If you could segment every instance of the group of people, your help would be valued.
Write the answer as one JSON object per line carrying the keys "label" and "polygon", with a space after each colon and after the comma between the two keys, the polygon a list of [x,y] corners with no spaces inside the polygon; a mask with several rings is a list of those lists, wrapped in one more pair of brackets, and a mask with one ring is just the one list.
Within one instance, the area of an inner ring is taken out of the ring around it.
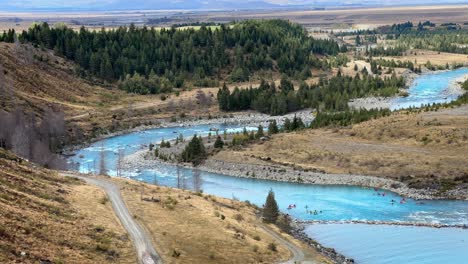
{"label": "group of people", "polygon": [[[315,215],[322,214],[322,210],[308,210],[308,206],[306,204],[305,209],[306,207],[306,213],[308,214]],[[289,205],[288,205],[287,209],[289,210],[297,208],[295,204],[291,204]]]}
{"label": "group of people", "polygon": [[[386,192],[382,192],[382,193],[376,188],[374,188],[374,190],[378,196],[385,196],[387,195]],[[405,199],[404,197],[400,199],[399,203],[401,204],[405,204],[407,202],[406,197]],[[395,205],[393,204],[397,203],[397,201],[393,199],[391,201],[392,206],[393,205]]]}
{"label": "group of people", "polygon": [[[405,204],[407,202],[406,199],[407,198],[401,198],[399,203],[401,204]],[[392,199],[391,202],[392,205],[397,202],[396,200]]]}
{"label": "group of people", "polygon": [[321,209],[320,211],[315,210],[311,211],[313,210],[307,210],[306,208],[306,213],[308,214],[315,215],[322,214],[322,213]]}

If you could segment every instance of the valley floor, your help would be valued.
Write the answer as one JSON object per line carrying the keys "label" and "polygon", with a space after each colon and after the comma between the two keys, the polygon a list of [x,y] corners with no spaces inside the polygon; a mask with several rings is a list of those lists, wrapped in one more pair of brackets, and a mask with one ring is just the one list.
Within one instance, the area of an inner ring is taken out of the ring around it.
{"label": "valley floor", "polygon": [[[309,129],[298,132],[277,134],[267,141],[262,141],[239,148],[226,148],[219,152],[215,152],[200,168],[204,170],[234,176],[320,184],[341,184],[383,188],[394,191],[405,196],[421,199],[445,198],[468,199],[467,168],[468,138],[468,105],[436,111],[416,113],[399,112],[383,118],[366,122],[342,129]],[[149,168],[162,161],[149,154],[146,149],[125,157],[123,165],[126,170]],[[183,144],[174,145],[169,149],[160,149],[166,155],[176,155],[183,150]]]}

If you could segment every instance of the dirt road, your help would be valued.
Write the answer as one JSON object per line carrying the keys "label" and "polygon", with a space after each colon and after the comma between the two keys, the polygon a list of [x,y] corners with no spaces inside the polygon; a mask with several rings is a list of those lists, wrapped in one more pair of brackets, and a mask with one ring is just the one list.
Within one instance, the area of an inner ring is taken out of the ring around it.
{"label": "dirt road", "polygon": [[134,220],[121,196],[120,191],[118,186],[110,181],[104,179],[72,173],[64,172],[61,175],[65,176],[78,178],[83,180],[90,184],[96,185],[104,190],[112,204],[115,213],[130,236],[134,244],[140,264],[160,264],[162,261],[159,255],[156,251],[152,243],[151,238],[139,224]]}
{"label": "dirt road", "polygon": [[302,249],[297,246],[294,244],[288,241],[275,232],[271,230],[267,227],[260,225],[259,227],[263,229],[264,231],[277,240],[277,242],[283,245],[291,251],[293,255],[292,258],[286,261],[281,263],[282,264],[294,264],[298,263],[305,264],[313,264],[317,263],[311,260],[307,259],[306,259]]}

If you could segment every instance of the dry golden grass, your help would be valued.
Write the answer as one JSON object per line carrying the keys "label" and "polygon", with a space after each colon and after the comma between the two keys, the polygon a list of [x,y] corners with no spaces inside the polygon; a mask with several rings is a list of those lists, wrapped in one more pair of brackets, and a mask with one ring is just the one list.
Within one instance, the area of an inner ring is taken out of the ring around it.
{"label": "dry golden grass", "polygon": [[[346,66],[342,66],[341,65],[340,70],[342,74],[343,75],[351,77],[355,77],[357,73],[361,73],[365,67],[368,71],[368,73],[371,73],[371,68],[370,63],[367,62],[363,60],[355,60],[357,61],[352,61],[347,63]],[[391,77],[393,73],[388,73],[386,72],[390,69],[387,67],[382,67],[382,74],[378,76],[382,78],[389,77]],[[397,77],[401,76],[408,69],[402,68],[394,68],[394,71]],[[357,71],[353,70],[355,65],[357,65],[358,69]],[[334,69],[334,73],[336,74],[338,70],[339,69]]]}
{"label": "dry golden grass", "polygon": [[430,61],[432,65],[436,65],[445,66],[447,63],[452,66],[452,63],[456,63],[467,64],[468,62],[468,55],[464,54],[460,54],[441,52],[426,50],[408,50],[404,56],[382,57],[383,59],[390,60],[394,59],[396,61],[400,60],[401,61],[410,61],[419,65],[423,65]]}
{"label": "dry golden grass", "polygon": [[[124,180],[114,179],[120,184],[122,195],[129,209],[139,222],[143,224],[152,236],[157,250],[162,256],[165,263],[271,263],[288,259],[291,253],[259,227],[262,224],[255,214],[255,209],[241,202],[215,197],[210,195],[198,194],[188,191],[156,186]],[[323,261],[327,261],[312,249],[288,236],[283,234],[285,238],[303,247],[308,258]],[[141,200],[141,192],[144,198],[155,198],[161,202],[154,202]],[[277,252],[271,251],[267,246],[274,242],[277,246]],[[181,253],[177,258],[174,252]]]}
{"label": "dry golden grass", "polygon": [[403,180],[410,175],[416,178],[411,180],[418,184],[418,180],[427,183],[443,178],[450,179],[463,176],[468,174],[468,106],[463,106],[458,108],[441,110],[437,112],[427,112],[416,114],[397,113],[387,117],[358,124],[350,128],[305,130],[301,132],[275,135],[271,140],[260,144],[252,145],[240,151],[223,150],[212,158],[237,162],[266,163],[259,158],[270,157],[273,163],[319,169],[329,173],[348,173],[380,176]]}
{"label": "dry golden grass", "polygon": [[[37,263],[41,261],[57,263],[134,263],[135,259],[132,244],[122,236],[122,230],[112,224],[102,227],[96,224],[113,218],[113,211],[102,209],[87,197],[81,195],[88,195],[95,190],[81,189],[81,182],[73,179],[58,176],[55,172],[39,168],[19,159],[5,151],[0,149],[0,258],[0,263]],[[83,211],[94,209],[98,209],[99,215],[89,215]],[[74,200],[89,203],[89,205],[75,207]]]}
{"label": "dry golden grass", "polygon": [[114,214],[112,206],[104,191],[98,187],[91,185],[76,185],[71,187],[70,197],[70,201],[73,207],[76,209],[86,222],[93,223],[94,225],[107,231],[116,234],[116,236],[121,238],[119,242],[114,244],[114,246],[118,247],[119,257],[115,262],[118,263],[135,263],[137,259],[133,245],[125,230],[116,215]]}
{"label": "dry golden grass", "polygon": [[360,29],[372,28],[381,25],[390,25],[396,23],[403,23],[409,21],[416,23],[427,20],[438,23],[444,23],[448,21],[462,23],[468,21],[468,5],[434,5],[432,6],[415,6],[393,7],[358,8],[318,10],[308,10],[278,11],[270,12],[261,10],[259,11],[215,12],[200,15],[201,17],[206,18],[210,21],[224,21],[250,19],[265,19],[274,18],[287,19],[300,24],[314,28],[335,28],[342,25],[345,29],[350,27]]}

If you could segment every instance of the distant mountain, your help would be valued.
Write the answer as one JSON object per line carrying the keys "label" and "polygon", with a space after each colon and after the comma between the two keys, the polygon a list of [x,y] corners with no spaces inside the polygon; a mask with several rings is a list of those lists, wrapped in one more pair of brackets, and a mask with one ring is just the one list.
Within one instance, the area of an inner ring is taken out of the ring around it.
{"label": "distant mountain", "polygon": [[5,1],[7,3],[1,4],[4,0],[0,0],[0,10],[9,11],[81,11],[105,11],[132,10],[223,10],[246,9],[260,9],[283,8],[286,6],[271,3],[264,1],[257,1],[241,0],[237,1],[201,0],[170,0],[166,1],[158,0],[135,0],[131,1],[121,0],[97,1],[92,0],[84,1],[89,3],[79,4],[74,1],[64,1],[57,5],[55,1],[44,1],[26,0],[15,2]]}
{"label": "distant mountain", "polygon": [[224,1],[202,0],[189,0],[169,1],[165,2],[155,1],[140,0],[132,1],[119,0],[110,7],[113,9],[172,9],[183,9],[204,10],[215,9],[213,10],[248,9],[260,9],[280,7],[280,5],[273,4],[263,1]]}

